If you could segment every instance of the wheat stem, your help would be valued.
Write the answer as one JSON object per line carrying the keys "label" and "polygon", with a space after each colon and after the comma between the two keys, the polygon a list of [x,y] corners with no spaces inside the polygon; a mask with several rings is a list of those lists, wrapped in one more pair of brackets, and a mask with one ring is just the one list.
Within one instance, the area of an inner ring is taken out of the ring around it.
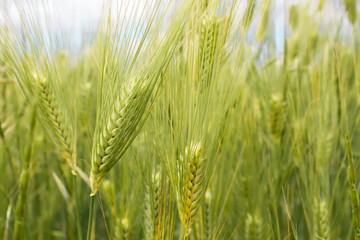
{"label": "wheat stem", "polygon": [[92,225],[94,217],[95,196],[91,196],[90,198],[89,213],[88,223],[87,234],[86,240],[90,240],[91,239],[92,231]]}
{"label": "wheat stem", "polygon": [[25,209],[26,195],[27,185],[28,187],[29,174],[28,169],[24,169],[21,174],[20,181],[20,191],[16,206],[16,216],[14,230],[14,240],[20,240],[24,238],[24,219]]}
{"label": "wheat stem", "polygon": [[78,235],[78,239],[81,240],[82,240],[83,237],[82,233],[82,229],[80,220],[79,203],[78,199],[77,190],[76,176],[74,174],[73,177],[73,196],[74,204],[76,215],[77,229]]}
{"label": "wheat stem", "polygon": [[32,152],[33,140],[33,136],[35,127],[36,119],[36,110],[34,109],[32,114],[32,118],[30,123],[30,127],[29,136],[28,142],[25,155],[25,163],[24,167],[20,176],[19,196],[16,205],[15,214],[16,214],[15,218],[14,235],[13,240],[19,240],[24,238],[24,220],[26,201],[27,195],[27,191],[29,179],[30,161]]}

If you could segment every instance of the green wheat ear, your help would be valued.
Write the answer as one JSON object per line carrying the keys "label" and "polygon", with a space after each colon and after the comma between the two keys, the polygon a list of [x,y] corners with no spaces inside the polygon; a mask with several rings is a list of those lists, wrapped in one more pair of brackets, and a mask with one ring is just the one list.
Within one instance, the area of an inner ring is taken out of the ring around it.
{"label": "green wheat ear", "polygon": [[248,213],[245,222],[245,240],[258,240],[262,239],[262,230],[261,225],[262,227],[262,223],[260,220],[257,215],[252,215]]}
{"label": "green wheat ear", "polygon": [[283,99],[281,95],[277,94],[272,96],[270,105],[271,109],[270,122],[270,130],[274,137],[278,140],[281,136],[283,132],[285,123],[285,107]]}
{"label": "green wheat ear", "polygon": [[319,1],[318,5],[317,10],[320,11],[322,10],[326,2],[326,0],[319,0]]}
{"label": "green wheat ear", "polygon": [[122,233],[121,239],[125,240],[130,239],[129,226],[129,221],[127,217],[124,217],[121,221],[121,235]]}
{"label": "green wheat ear", "polygon": [[101,187],[101,193],[105,203],[109,205],[110,207],[115,201],[115,199],[113,193],[113,183],[109,180],[104,180],[104,181]]}
{"label": "green wheat ear", "polygon": [[243,28],[243,29],[244,34],[247,30],[251,22],[254,15],[255,5],[255,0],[248,0],[247,2],[247,6],[242,20]]}
{"label": "green wheat ear", "polygon": [[211,190],[209,189],[207,189],[205,193],[204,210],[204,240],[211,239],[211,233],[212,229],[211,222],[211,205],[212,199]]}
{"label": "green wheat ear", "polygon": [[354,26],[355,24],[357,19],[356,4],[356,0],[343,0],[343,2],[345,6],[348,17],[350,21]]}
{"label": "green wheat ear", "polygon": [[161,172],[157,170],[156,174],[153,175],[151,181],[153,182],[150,184],[146,184],[145,189],[145,193],[144,216],[145,239],[146,239],[150,240],[155,239],[156,234],[155,232],[157,228],[159,221],[159,217],[161,217],[159,213],[159,207],[161,195]]}
{"label": "green wheat ear", "polygon": [[265,37],[267,28],[269,15],[271,7],[271,1],[273,0],[264,0],[262,3],[262,12],[260,22],[258,26],[258,28],[256,32],[256,36],[259,42],[263,42]]}
{"label": "green wheat ear", "polygon": [[59,104],[59,100],[55,94],[51,84],[47,78],[41,74],[33,73],[33,77],[36,83],[38,91],[38,99],[37,104],[45,122],[48,127],[48,131],[53,137],[54,141],[58,146],[61,152],[62,156],[70,166],[74,175],[76,172],[76,154],[75,141],[73,131],[69,117],[65,109]]}
{"label": "green wheat ear", "polygon": [[107,174],[120,158],[126,149],[127,144],[135,133],[137,125],[140,122],[143,111],[144,104],[147,93],[144,87],[146,83],[143,83],[139,81],[135,84],[134,79],[130,79],[130,81],[126,83],[120,94],[116,99],[112,107],[112,109],[105,123],[101,128],[99,133],[96,137],[96,141],[93,149],[91,165],[90,182],[92,191],[91,196],[95,195],[103,178]]}
{"label": "green wheat ear", "polygon": [[314,212],[315,217],[314,232],[315,234],[314,239],[329,239],[330,227],[329,221],[328,206],[325,200],[323,199],[319,199],[315,200],[315,214]]}
{"label": "green wheat ear", "polygon": [[182,207],[183,205],[181,217],[186,230],[186,234],[189,235],[190,233],[190,226],[195,216],[200,205],[200,201],[204,194],[205,184],[205,169],[204,165],[207,159],[202,155],[202,148],[201,141],[197,143],[191,143],[189,147],[186,148],[185,153],[185,158],[188,159],[188,163],[186,171],[186,176],[183,200]]}
{"label": "green wheat ear", "polygon": [[213,70],[214,62],[214,58],[218,33],[218,28],[219,22],[217,18],[213,16],[214,17],[205,17],[202,22],[200,31],[199,42],[199,64],[198,79],[199,83],[195,82],[197,88],[199,84],[200,92],[205,88],[209,86]]}

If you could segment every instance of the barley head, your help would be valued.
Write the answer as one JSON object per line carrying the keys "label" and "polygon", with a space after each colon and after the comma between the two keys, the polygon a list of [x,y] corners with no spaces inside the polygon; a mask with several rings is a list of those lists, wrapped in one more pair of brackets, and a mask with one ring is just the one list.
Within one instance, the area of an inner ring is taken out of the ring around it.
{"label": "barley head", "polygon": [[159,171],[151,178],[152,184],[146,184],[145,191],[144,217],[145,237],[145,239],[155,239],[156,234],[155,233],[157,226],[159,222],[159,218],[161,217],[159,213],[159,208],[161,193],[161,178],[160,171]]}
{"label": "barley head", "polygon": [[262,223],[260,219],[259,219],[257,215],[252,215],[248,213],[245,222],[245,240],[258,240],[262,239],[262,228],[261,230]]}
{"label": "barley head", "polygon": [[211,204],[212,200],[211,191],[210,189],[207,189],[205,193],[204,212],[204,240],[211,239],[211,233],[212,229],[211,224]]}
{"label": "barley head", "polygon": [[277,94],[272,96],[270,105],[271,109],[270,122],[270,128],[271,132],[275,138],[276,139],[280,139],[281,136],[283,132],[285,123],[285,107],[283,99],[281,95]]}
{"label": "barley head", "polygon": [[63,106],[59,104],[59,100],[52,87],[52,86],[47,78],[39,73],[40,74],[33,73],[33,77],[35,80],[38,90],[38,107],[43,117],[42,119],[46,122],[46,126],[49,126],[48,130],[53,137],[54,141],[58,146],[61,152],[62,156],[70,166],[74,175],[76,171],[76,148],[74,135],[73,130],[69,116],[66,110]]}
{"label": "barley head", "polygon": [[314,239],[324,239],[328,240],[329,239],[330,227],[329,221],[328,206],[325,200],[323,199],[317,199],[315,202],[315,214],[314,212],[315,217],[314,232],[315,234]]}
{"label": "barley head", "polygon": [[271,0],[264,0],[262,3],[262,12],[261,17],[256,34],[256,36],[259,42],[263,42],[264,40],[268,24],[268,20],[271,7]]}
{"label": "barley head", "polygon": [[129,226],[129,221],[127,217],[124,217],[121,221],[122,236],[122,240],[126,240],[130,239]]}
{"label": "barley head", "polygon": [[95,137],[95,142],[93,149],[91,165],[90,182],[92,191],[91,195],[95,195],[102,180],[105,176],[117,162],[124,153],[131,138],[133,138],[136,131],[137,126],[141,120],[145,105],[143,103],[148,95],[144,88],[145,81],[135,83],[133,78],[129,80],[116,99],[113,105],[110,113],[107,117],[104,125],[100,127],[99,132]]}
{"label": "barley head", "polygon": [[320,11],[322,10],[326,2],[325,0],[319,0],[317,10]]}
{"label": "barley head", "polygon": [[245,33],[247,30],[252,20],[254,14],[255,6],[255,0],[248,0],[247,2],[247,6],[242,20],[243,26],[243,32]]}
{"label": "barley head", "polygon": [[343,0],[343,2],[345,6],[348,17],[350,21],[353,25],[355,25],[357,17],[356,6],[356,0]]}
{"label": "barley head", "polygon": [[188,160],[188,163],[186,171],[186,177],[184,189],[182,216],[182,220],[185,227],[189,234],[190,227],[192,220],[195,216],[200,205],[200,201],[204,194],[205,182],[205,169],[204,165],[207,159],[202,155],[202,147],[201,142],[197,143],[192,143],[185,151],[185,156]]}
{"label": "barley head", "polygon": [[204,88],[209,86],[212,75],[214,63],[215,51],[216,47],[216,43],[218,36],[218,28],[219,22],[216,17],[205,17],[202,22],[201,27],[199,39],[199,63],[198,80],[199,82],[195,84],[199,86],[201,93]]}

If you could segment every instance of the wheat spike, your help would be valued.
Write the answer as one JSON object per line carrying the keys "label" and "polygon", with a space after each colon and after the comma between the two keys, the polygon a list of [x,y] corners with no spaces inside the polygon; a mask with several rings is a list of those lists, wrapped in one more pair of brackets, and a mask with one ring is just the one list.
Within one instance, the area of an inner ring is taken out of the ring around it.
{"label": "wheat spike", "polygon": [[35,79],[38,86],[38,106],[46,121],[51,130],[51,133],[54,137],[54,139],[58,146],[61,151],[62,156],[70,166],[72,171],[74,175],[76,171],[76,159],[74,137],[73,133],[73,129],[71,126],[70,121],[66,112],[59,104],[59,101],[56,96],[47,78],[39,74],[33,74],[34,79]]}
{"label": "wheat spike", "polygon": [[92,196],[96,194],[98,188],[101,182],[104,177],[116,163],[124,152],[128,142],[135,132],[137,124],[140,122],[142,113],[139,109],[143,103],[145,95],[142,87],[138,84],[136,87],[134,80],[130,80],[125,86],[120,94],[115,101],[109,116],[107,118],[106,123],[102,128],[99,133],[93,148],[91,172],[90,175],[90,181],[92,192]]}
{"label": "wheat spike", "polygon": [[210,82],[213,70],[214,62],[214,58],[218,33],[218,26],[219,22],[216,17],[205,17],[202,22],[201,27],[199,39],[199,65],[198,78],[199,84],[197,83],[195,84],[200,86],[200,93],[206,87],[210,85]]}
{"label": "wheat spike", "polygon": [[115,197],[113,193],[113,183],[109,180],[104,180],[103,185],[102,183],[101,190],[102,196],[104,200],[104,202],[110,206],[112,206],[115,202]]}
{"label": "wheat spike", "polygon": [[190,227],[192,220],[195,216],[200,205],[200,200],[204,194],[205,176],[205,171],[204,165],[206,161],[206,158],[202,156],[202,147],[200,142],[196,143],[196,144],[192,143],[185,151],[185,157],[189,160],[187,167],[186,174],[186,178],[184,192],[184,199],[182,212],[183,223],[187,231],[186,234],[190,234]]}
{"label": "wheat spike", "polygon": [[343,0],[343,2],[345,6],[348,17],[350,21],[353,25],[355,25],[357,17],[356,6],[356,0]]}
{"label": "wheat spike", "polygon": [[147,183],[146,186],[144,210],[144,220],[145,234],[145,238],[149,240],[154,239],[156,235],[155,231],[159,222],[159,211],[159,207],[161,191],[161,176],[159,170],[152,178],[152,189]]}
{"label": "wheat spike", "polygon": [[125,217],[121,220],[122,238],[123,240],[127,240],[130,239],[129,228],[129,221],[127,217]]}
{"label": "wheat spike", "polygon": [[290,7],[289,14],[289,22],[292,30],[294,30],[298,27],[299,19],[299,12],[296,6],[297,5],[293,5]]}
{"label": "wheat spike", "polygon": [[211,190],[209,189],[207,189],[205,193],[204,213],[204,240],[212,239],[211,238],[211,228],[212,230],[211,223],[211,205],[212,199]]}
{"label": "wheat spike", "polygon": [[283,99],[281,95],[277,94],[272,96],[271,103],[270,102],[271,109],[270,124],[270,128],[271,132],[275,138],[276,139],[280,139],[281,136],[283,132],[285,123],[285,108]]}
{"label": "wheat spike", "polygon": [[330,229],[329,224],[329,219],[328,208],[327,204],[325,200],[319,200],[319,199],[315,201],[315,223],[314,227],[315,237],[314,239],[321,239],[328,240],[329,238]]}
{"label": "wheat spike", "polygon": [[323,9],[326,2],[325,0],[320,0],[318,1],[318,5],[317,9],[318,11],[322,11],[322,9]]}
{"label": "wheat spike", "polygon": [[248,213],[245,222],[245,240],[258,240],[262,239],[262,231],[261,226],[262,224],[259,218],[255,215],[254,216]]}
{"label": "wheat spike", "polygon": [[145,239],[154,239],[154,226],[152,221],[153,219],[152,209],[151,202],[150,189],[149,185],[146,185],[146,190],[145,197],[144,202],[145,200],[144,209],[144,225]]}
{"label": "wheat spike", "polygon": [[248,0],[247,2],[247,6],[245,12],[243,16],[242,22],[243,24],[243,32],[245,33],[247,30],[252,20],[254,14],[255,6],[255,0]]}
{"label": "wheat spike", "polygon": [[259,42],[263,42],[264,40],[268,24],[268,20],[271,7],[271,0],[264,0],[262,3],[262,12],[261,17],[258,28],[256,32],[256,36]]}

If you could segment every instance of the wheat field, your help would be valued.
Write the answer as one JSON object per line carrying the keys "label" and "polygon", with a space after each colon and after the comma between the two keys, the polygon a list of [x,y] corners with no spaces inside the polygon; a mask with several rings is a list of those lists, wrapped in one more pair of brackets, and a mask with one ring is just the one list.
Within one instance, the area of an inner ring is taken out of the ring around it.
{"label": "wheat field", "polygon": [[95,239],[196,240],[292,240],[360,240],[360,211],[359,195],[360,171],[360,3],[355,0],[318,0],[306,1],[284,0],[105,0],[96,2],[97,18],[83,6],[82,12],[87,28],[81,29],[65,12],[81,13],[80,0],[76,0],[67,7],[63,1],[43,0],[0,0],[0,240],[47,239],[91,240]]}

